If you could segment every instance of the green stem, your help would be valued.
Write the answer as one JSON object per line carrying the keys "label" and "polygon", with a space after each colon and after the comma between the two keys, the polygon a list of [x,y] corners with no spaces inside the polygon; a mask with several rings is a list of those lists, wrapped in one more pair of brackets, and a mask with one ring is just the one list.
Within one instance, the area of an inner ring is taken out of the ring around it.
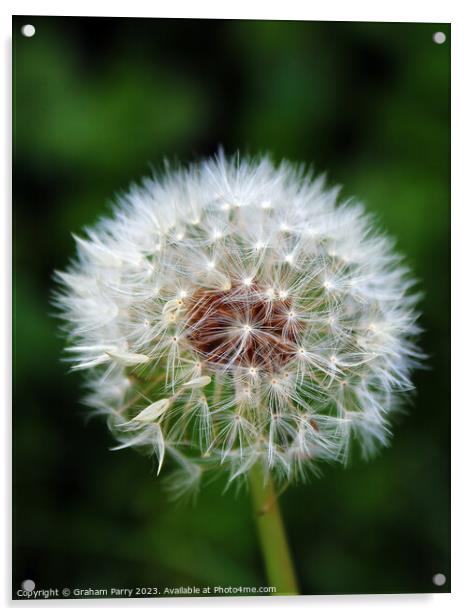
{"label": "green stem", "polygon": [[263,555],[269,585],[276,588],[273,594],[280,595],[291,595],[299,593],[298,586],[283,523],[276,493],[270,477],[266,479],[263,469],[260,465],[254,465],[249,474],[249,478],[254,512],[258,529],[259,540]]}

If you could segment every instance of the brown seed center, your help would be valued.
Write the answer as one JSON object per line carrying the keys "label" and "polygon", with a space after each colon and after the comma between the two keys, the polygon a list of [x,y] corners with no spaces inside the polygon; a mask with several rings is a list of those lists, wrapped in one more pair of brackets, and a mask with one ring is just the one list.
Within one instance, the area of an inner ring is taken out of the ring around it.
{"label": "brown seed center", "polygon": [[274,372],[284,365],[296,352],[298,334],[301,328],[301,322],[293,317],[292,302],[288,299],[271,299],[264,290],[253,283],[246,287],[238,285],[226,291],[197,290],[189,300],[187,318],[188,338],[195,349],[205,360],[214,363],[234,366],[255,367],[264,371]]}

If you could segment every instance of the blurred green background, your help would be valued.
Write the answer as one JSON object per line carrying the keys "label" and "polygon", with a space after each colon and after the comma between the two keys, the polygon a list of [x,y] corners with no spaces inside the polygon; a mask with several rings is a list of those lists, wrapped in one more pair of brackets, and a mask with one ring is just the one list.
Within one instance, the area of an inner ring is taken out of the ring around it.
{"label": "blurred green background", "polygon": [[[208,486],[195,505],[169,502],[152,461],[131,450],[109,452],[113,440],[101,420],[86,421],[87,411],[81,404],[81,375],[67,373],[50,301],[53,269],[64,267],[75,249],[71,233],[96,220],[115,193],[161,164],[163,157],[188,161],[213,153],[222,144],[228,153],[269,151],[277,161],[284,157],[308,162],[345,187],[343,196],[358,195],[396,239],[424,289],[422,346],[429,355],[429,369],[416,374],[417,394],[397,422],[392,446],[369,464],[355,458],[350,469],[324,467],[324,477],[306,485],[292,486],[281,499],[302,590],[305,594],[423,592],[450,591],[449,373],[450,97],[450,27],[444,24],[407,24],[27,17],[13,18],[14,84],[14,366],[13,593],[24,579],[32,578],[38,587],[261,585],[266,583],[247,494],[223,493],[223,481]],[[24,38],[19,29],[27,22],[37,27],[34,38]],[[431,579],[438,571],[448,576],[446,585],[436,589]],[[437,29],[447,34],[447,43],[437,46],[431,37]]]}

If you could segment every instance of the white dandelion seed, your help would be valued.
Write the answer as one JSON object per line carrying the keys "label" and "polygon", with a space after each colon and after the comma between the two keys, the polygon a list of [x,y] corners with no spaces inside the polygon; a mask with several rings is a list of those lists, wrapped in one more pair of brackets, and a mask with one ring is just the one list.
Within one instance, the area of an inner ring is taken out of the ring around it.
{"label": "white dandelion seed", "polygon": [[403,392],[411,390],[410,372],[422,357],[415,343],[419,331],[413,281],[394,250],[393,242],[377,231],[360,203],[338,203],[338,189],[326,189],[323,178],[316,179],[285,162],[276,167],[269,159],[234,160],[220,156],[182,170],[168,171],[164,177],[147,179],[118,199],[113,216],[101,221],[77,240],[77,256],[66,272],[56,273],[60,288],[55,297],[70,338],[69,355],[74,368],[88,370],[89,404],[105,416],[119,443],[116,448],[144,446],[157,455],[159,470],[167,458],[178,465],[173,492],[193,487],[206,472],[226,469],[229,481],[244,475],[258,462],[279,480],[303,479],[319,460],[347,461],[350,438],[357,438],[366,457],[390,440],[390,418]]}

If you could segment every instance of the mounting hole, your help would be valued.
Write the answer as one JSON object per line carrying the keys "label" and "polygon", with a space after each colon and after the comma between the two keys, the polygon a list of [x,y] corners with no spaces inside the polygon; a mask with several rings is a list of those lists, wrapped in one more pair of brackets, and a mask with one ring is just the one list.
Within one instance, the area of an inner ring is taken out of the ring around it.
{"label": "mounting hole", "polygon": [[446,40],[446,36],[443,32],[439,31],[433,34],[433,41],[437,44],[443,44]]}
{"label": "mounting hole", "polygon": [[35,34],[35,28],[32,24],[27,24],[22,26],[21,31],[22,35],[28,38],[33,37]]}
{"label": "mounting hole", "polygon": [[28,580],[24,580],[21,585],[23,590],[27,591],[28,592],[32,592],[35,588],[35,583],[33,580],[27,579]]}
{"label": "mounting hole", "polygon": [[446,577],[444,574],[440,573],[436,573],[433,577],[432,580],[434,585],[437,586],[443,586],[446,582]]}

